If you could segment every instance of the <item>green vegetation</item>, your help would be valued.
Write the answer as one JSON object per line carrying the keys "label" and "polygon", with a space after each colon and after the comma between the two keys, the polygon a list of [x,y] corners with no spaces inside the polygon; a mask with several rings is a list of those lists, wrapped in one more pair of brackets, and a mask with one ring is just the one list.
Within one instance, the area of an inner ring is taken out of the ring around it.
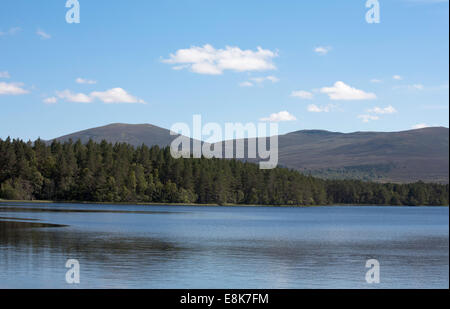
{"label": "green vegetation", "polygon": [[310,171],[312,176],[325,179],[356,179],[364,181],[369,181],[386,182],[385,180],[389,178],[389,172],[393,170],[397,167],[395,164],[391,163],[389,164],[381,164],[350,166],[345,166],[341,168],[331,168],[315,170]]}
{"label": "green vegetation", "polygon": [[105,141],[98,143],[91,141],[85,144],[78,142],[53,142],[50,146],[39,139],[34,143],[8,139],[4,141],[0,139],[0,198],[19,200],[43,200],[109,202],[136,202],[226,204],[292,205],[316,205],[339,204],[448,205],[449,193],[449,185],[421,183],[407,184],[385,184],[371,183],[354,180],[322,180],[284,168],[269,170],[260,170],[258,165],[234,160],[208,159],[173,159],[168,148],[161,149],[157,146],[150,148],[144,145],[136,148],[130,145],[120,143],[112,144]]}
{"label": "green vegetation", "polygon": [[[364,181],[406,183],[422,180],[426,182],[449,183],[449,128],[437,127],[402,132],[367,132],[341,133],[317,130],[308,130],[298,131],[278,136],[279,140],[279,165],[297,170],[307,174],[311,173],[315,177],[327,179],[356,179]],[[58,142],[67,142],[71,139],[75,141],[80,139],[85,145],[91,138],[95,143],[100,143],[105,140],[114,144],[118,142],[130,144],[136,147],[141,145],[166,147],[177,137],[170,134],[169,130],[148,124],[123,124],[119,123],[85,130],[57,138]],[[249,140],[244,138],[244,144],[248,144]]]}

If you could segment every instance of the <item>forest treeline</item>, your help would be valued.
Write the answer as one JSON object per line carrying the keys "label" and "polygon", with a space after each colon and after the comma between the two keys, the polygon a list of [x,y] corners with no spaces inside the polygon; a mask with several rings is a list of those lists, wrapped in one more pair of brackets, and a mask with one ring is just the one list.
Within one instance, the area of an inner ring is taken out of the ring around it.
{"label": "forest treeline", "polygon": [[211,159],[172,159],[169,148],[149,147],[144,145],[136,148],[122,143],[112,144],[105,141],[99,143],[89,142],[83,145],[80,141],[48,144],[41,140],[32,143],[8,138],[0,141],[0,198],[14,200],[42,200],[108,202],[131,202],[225,204],[297,205],[359,204],[386,205],[448,205],[449,193],[449,185],[424,183],[400,184],[384,184],[364,182],[355,180],[323,180],[284,168],[278,168],[271,170],[260,170],[258,165],[235,160]]}

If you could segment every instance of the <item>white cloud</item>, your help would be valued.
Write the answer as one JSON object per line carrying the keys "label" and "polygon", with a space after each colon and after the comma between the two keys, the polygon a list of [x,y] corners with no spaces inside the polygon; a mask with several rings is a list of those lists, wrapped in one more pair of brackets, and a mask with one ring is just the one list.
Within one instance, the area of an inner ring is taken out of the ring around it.
{"label": "white cloud", "polygon": [[76,81],[76,83],[81,84],[96,84],[97,82],[98,81],[81,78],[78,78],[74,81]]}
{"label": "white cloud", "polygon": [[267,80],[272,81],[270,82],[275,83],[279,82],[279,78],[278,78],[274,76],[267,76],[266,79]]}
{"label": "white cloud", "polygon": [[395,80],[403,80],[403,77],[399,75],[394,75],[392,78]]}
{"label": "white cloud", "polygon": [[358,115],[359,120],[360,118],[365,123],[371,122],[369,121],[379,120],[379,116],[366,114],[362,114],[364,115]]}
{"label": "white cloud", "polygon": [[415,90],[425,90],[425,86],[421,84],[411,84],[413,85],[408,85],[394,86],[393,89],[398,89]]}
{"label": "white cloud", "polygon": [[23,83],[10,83],[0,82],[0,95],[21,95],[30,92],[22,88],[23,87]]}
{"label": "white cloud", "polygon": [[392,114],[397,112],[397,111],[394,107],[390,105],[390,106],[384,108],[376,107],[372,108],[374,109],[369,109],[368,111],[369,113],[380,114]]}
{"label": "white cloud", "polygon": [[421,84],[414,84],[412,85],[408,85],[407,88],[414,90],[424,90],[424,86]]}
{"label": "white cloud", "polygon": [[82,93],[74,93],[69,90],[63,90],[65,91],[57,92],[56,93],[58,98],[63,99],[69,102],[80,103],[90,103],[94,100],[90,96]]}
{"label": "white cloud", "polygon": [[195,73],[201,74],[212,75],[220,75],[224,72],[214,64],[213,64],[206,62],[202,62],[200,63],[193,63],[191,66],[191,71]]}
{"label": "white cloud", "polygon": [[367,110],[367,114],[359,115],[358,116],[359,119],[362,119],[363,122],[367,123],[371,121],[377,120],[381,119],[379,115],[384,115],[397,113],[397,110],[392,106],[390,105],[384,108],[376,107]]}
{"label": "white cloud", "polygon": [[368,100],[375,99],[376,95],[373,93],[368,93],[350,86],[341,81],[337,81],[332,87],[325,87],[321,88],[320,92],[327,94],[331,100]]}
{"label": "white cloud", "polygon": [[19,27],[14,27],[12,28],[11,28],[5,32],[1,31],[0,32],[0,36],[9,36],[14,35],[20,31],[22,29]]}
{"label": "white cloud", "polygon": [[279,82],[279,79],[277,77],[273,76],[268,76],[264,77],[256,77],[250,78],[250,81],[246,81],[239,84],[242,87],[252,87],[256,84],[261,84],[267,81],[269,81],[273,83],[275,83]]}
{"label": "white cloud", "polygon": [[56,92],[58,98],[63,99],[69,102],[80,103],[91,103],[97,99],[105,103],[111,104],[112,103],[138,103],[147,104],[143,100],[135,97],[131,95],[121,88],[114,88],[102,92],[98,91],[92,92],[90,94],[78,93],[74,93],[69,90],[65,90],[60,92]]}
{"label": "white cloud", "polygon": [[291,94],[292,97],[294,97],[302,99],[308,99],[308,100],[313,98],[313,94],[310,92],[302,90],[298,90],[300,91],[293,91]]}
{"label": "white cloud", "polygon": [[50,35],[44,31],[40,29],[39,28],[36,32],[36,34],[42,38],[43,39],[50,39],[51,37],[51,35]]}
{"label": "white cloud", "polygon": [[10,78],[10,76],[9,72],[5,71],[1,72],[0,73],[0,78],[6,78],[6,79]]}
{"label": "white cloud", "polygon": [[256,83],[262,83],[266,81],[272,81],[270,82],[275,83],[279,82],[279,79],[277,77],[273,76],[268,76],[264,77],[258,77],[250,78],[250,80]]}
{"label": "white cloud", "polygon": [[89,95],[93,98],[97,98],[103,102],[106,103],[140,103],[145,104],[145,101],[142,100],[131,95],[121,88],[115,88],[102,92],[93,92]]}
{"label": "white cloud", "polygon": [[314,48],[314,52],[315,52],[321,55],[325,55],[329,52],[331,51],[331,47],[317,46],[319,47]]}
{"label": "white cloud", "polygon": [[382,83],[382,80],[378,79],[371,79],[370,82],[373,83]]}
{"label": "white cloud", "polygon": [[249,79],[256,83],[261,83],[265,81],[265,77],[257,77]]}
{"label": "white cloud", "polygon": [[314,104],[310,104],[309,106],[308,104],[307,111],[309,112],[320,113],[325,112],[327,113],[331,111],[335,106],[331,104],[324,106],[318,106]]}
{"label": "white cloud", "polygon": [[264,118],[261,118],[260,121],[275,122],[280,122],[295,121],[296,119],[297,118],[289,113],[290,112],[284,111],[280,111],[282,112],[272,114],[268,117]]}
{"label": "white cloud", "polygon": [[46,104],[56,104],[58,102],[58,98],[56,97],[50,97],[45,99],[42,101]]}
{"label": "white cloud", "polygon": [[239,84],[240,87],[252,87],[254,86],[253,83],[249,82],[250,81],[246,81]]}
{"label": "white cloud", "polygon": [[238,47],[232,47],[228,46],[224,49],[216,49],[212,46],[207,44],[202,47],[194,46],[188,49],[181,49],[170,55],[168,59],[163,59],[163,63],[173,64],[175,70],[179,70],[187,68],[193,72],[200,74],[219,75],[228,70],[238,72],[263,71],[276,69],[275,65],[272,63],[272,59],[278,56],[276,52],[265,50],[258,46],[257,51],[249,50],[242,50]]}
{"label": "white cloud", "polygon": [[429,127],[430,126],[424,123],[419,123],[421,124],[417,124],[412,127],[412,129],[421,129]]}

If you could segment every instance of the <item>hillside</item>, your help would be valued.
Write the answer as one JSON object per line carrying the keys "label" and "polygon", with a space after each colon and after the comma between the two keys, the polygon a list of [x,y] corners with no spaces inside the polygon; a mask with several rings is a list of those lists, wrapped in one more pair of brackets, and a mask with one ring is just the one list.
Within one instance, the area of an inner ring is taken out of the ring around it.
{"label": "hillside", "polygon": [[177,136],[171,136],[170,131],[150,124],[128,124],[116,123],[100,127],[84,130],[56,138],[55,140],[62,142],[72,139],[73,141],[80,140],[84,143],[88,142],[91,138],[95,142],[100,142],[103,140],[113,143],[119,142],[130,144],[134,146],[139,146],[143,144],[150,146],[155,145],[162,147],[169,145]]}
{"label": "hillside", "polygon": [[318,131],[304,131],[294,132],[280,137],[279,142],[280,146],[280,164],[299,170],[311,171],[313,175],[329,178],[357,178],[367,180],[372,180],[402,182],[408,182],[420,180],[434,182],[443,182],[448,183],[449,171],[449,128],[438,127],[398,132],[359,132],[347,134]]}
{"label": "hillside", "polygon": [[8,139],[4,141],[0,140],[0,199],[15,200],[27,200],[147,203],[219,204],[266,205],[328,205],[345,204],[368,205],[416,205],[427,206],[448,205],[448,185],[430,183],[392,184],[342,180],[324,180],[304,175],[296,171],[284,168],[265,170],[259,169],[259,165],[235,160],[211,159],[174,159],[167,148],[151,147],[132,147],[127,144],[89,143],[85,146],[75,143],[54,143],[48,145],[39,140],[33,144],[18,140]]}
{"label": "hillside", "polygon": [[[279,165],[291,168],[323,178],[342,179],[357,179],[384,182],[408,182],[419,181],[448,183],[449,175],[449,128],[436,127],[398,132],[367,132],[341,133],[317,130],[306,130],[298,131],[279,136]],[[104,139],[110,142],[124,142],[136,146],[144,144],[149,145],[168,146],[176,136],[171,136],[169,130],[147,124],[138,125],[120,124],[112,124],[107,126],[86,130],[57,138],[58,141],[76,140],[81,139],[82,143],[91,139],[97,143]]]}

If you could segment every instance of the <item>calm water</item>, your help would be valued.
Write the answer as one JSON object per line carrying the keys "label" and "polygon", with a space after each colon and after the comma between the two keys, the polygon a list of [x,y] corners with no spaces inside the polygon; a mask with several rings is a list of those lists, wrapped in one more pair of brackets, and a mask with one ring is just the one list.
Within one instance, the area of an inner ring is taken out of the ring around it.
{"label": "calm water", "polygon": [[[54,204],[48,205],[0,203],[0,288],[74,288],[65,281],[67,259],[78,259],[81,267],[81,283],[77,288],[449,288],[449,211],[447,207],[426,208],[422,207],[327,207],[305,208],[237,207],[190,207]],[[365,282],[365,264],[367,259],[377,259],[381,265],[381,284],[370,285]]]}

